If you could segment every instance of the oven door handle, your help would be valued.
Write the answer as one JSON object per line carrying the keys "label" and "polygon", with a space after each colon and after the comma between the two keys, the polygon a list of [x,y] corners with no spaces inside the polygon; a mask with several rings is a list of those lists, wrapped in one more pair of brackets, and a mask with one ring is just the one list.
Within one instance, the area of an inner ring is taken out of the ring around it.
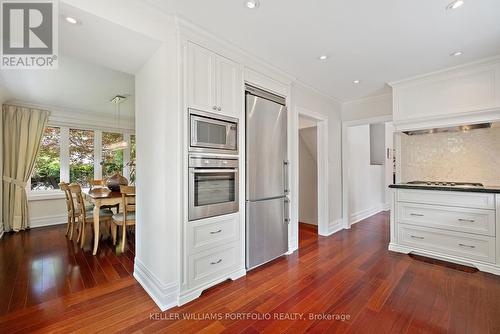
{"label": "oven door handle", "polygon": [[190,168],[190,172],[193,173],[223,173],[232,172],[237,173],[238,171],[238,169],[237,168],[219,169],[204,169],[194,168]]}

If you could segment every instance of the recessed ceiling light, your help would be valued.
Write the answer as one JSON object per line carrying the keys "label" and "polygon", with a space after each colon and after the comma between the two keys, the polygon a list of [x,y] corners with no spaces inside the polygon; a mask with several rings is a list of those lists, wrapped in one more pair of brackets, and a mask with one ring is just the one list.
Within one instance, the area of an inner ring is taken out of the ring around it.
{"label": "recessed ceiling light", "polygon": [[450,56],[459,56],[463,54],[463,52],[461,51],[456,51],[452,53],[451,52]]}
{"label": "recessed ceiling light", "polygon": [[250,9],[254,9],[258,8],[260,4],[258,0],[247,0],[249,1],[245,1],[245,6]]}
{"label": "recessed ceiling light", "polygon": [[319,56],[320,61],[321,60],[325,60],[328,59],[328,56],[326,55],[323,55]]}
{"label": "recessed ceiling light", "polygon": [[464,1],[462,0],[456,0],[452,2],[445,8],[448,10],[453,10],[458,8],[464,5]]}
{"label": "recessed ceiling light", "polygon": [[66,17],[65,18],[65,19],[68,23],[73,24],[77,24],[79,22],[76,18],[68,16]]}
{"label": "recessed ceiling light", "polygon": [[354,84],[358,84],[362,82],[359,80],[354,80],[353,82]]}

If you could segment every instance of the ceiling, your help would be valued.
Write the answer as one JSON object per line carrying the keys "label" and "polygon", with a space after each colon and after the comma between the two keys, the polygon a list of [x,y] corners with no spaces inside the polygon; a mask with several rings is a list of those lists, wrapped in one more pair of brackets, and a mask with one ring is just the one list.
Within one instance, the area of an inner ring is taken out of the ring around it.
{"label": "ceiling", "polygon": [[[170,14],[176,13],[212,33],[291,74],[301,81],[339,100],[348,101],[367,96],[377,95],[391,91],[385,83],[500,54],[500,0],[465,0],[464,6],[452,11],[444,9],[453,0],[421,0],[415,1],[393,0],[315,0],[311,1],[285,0],[260,0],[260,7],[255,10],[246,9],[243,0],[223,0],[213,1],[191,0],[143,0]],[[454,57],[449,55],[456,50],[464,51],[462,56]],[[330,57],[323,62],[317,58],[325,53]],[[361,80],[361,84],[354,84],[353,80]]]}
{"label": "ceiling", "polygon": [[[0,70],[0,88],[3,100],[15,100],[21,102],[50,107],[57,107],[63,110],[80,112],[101,113],[112,115],[116,115],[116,106],[109,101],[116,95],[123,95],[128,97],[120,106],[120,113],[123,117],[134,118],[134,75],[151,56],[159,46],[160,42],[126,28],[60,2],[59,43],[60,53],[58,70]],[[75,17],[79,22],[76,26],[66,23],[65,16]]]}
{"label": "ceiling", "polygon": [[134,117],[134,76],[132,75],[70,57],[66,56],[60,58],[58,70],[2,70],[0,76],[3,81],[4,88],[9,92],[8,99],[22,102],[45,106],[59,107],[68,111],[114,114],[116,113],[115,105],[109,102],[117,94],[129,96],[120,106],[120,114],[129,118]]}
{"label": "ceiling", "polygon": [[[61,54],[126,73],[135,74],[157,49],[160,45],[160,42],[129,29],[63,3],[61,3],[60,9],[61,17],[59,27],[59,45]],[[80,23],[74,25],[67,23],[63,18],[68,16],[76,18]]]}

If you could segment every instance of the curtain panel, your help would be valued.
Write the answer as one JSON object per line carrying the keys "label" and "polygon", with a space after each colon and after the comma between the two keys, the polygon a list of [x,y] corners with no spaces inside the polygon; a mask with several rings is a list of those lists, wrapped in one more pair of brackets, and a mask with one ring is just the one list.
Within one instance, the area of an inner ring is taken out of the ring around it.
{"label": "curtain panel", "polygon": [[2,179],[3,183],[2,213],[4,228],[5,232],[13,231],[17,232],[29,228],[28,209],[28,205],[26,189],[27,183],[33,170],[36,157],[39,151],[41,141],[44,129],[48,123],[49,112],[43,110],[13,105],[5,104],[2,107],[3,149],[3,175]]}

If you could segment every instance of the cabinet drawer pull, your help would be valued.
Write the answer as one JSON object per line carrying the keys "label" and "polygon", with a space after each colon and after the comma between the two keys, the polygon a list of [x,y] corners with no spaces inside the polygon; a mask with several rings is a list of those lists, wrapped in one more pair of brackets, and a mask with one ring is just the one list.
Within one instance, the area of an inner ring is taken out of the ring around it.
{"label": "cabinet drawer pull", "polygon": [[463,244],[461,243],[459,243],[459,246],[474,249],[472,248],[476,248],[476,246]]}
{"label": "cabinet drawer pull", "polygon": [[411,235],[411,238],[422,240],[424,239],[424,237]]}
{"label": "cabinet drawer pull", "polygon": [[470,222],[472,223],[476,221],[472,219],[465,219],[459,218],[458,221],[463,222]]}
{"label": "cabinet drawer pull", "polygon": [[212,108],[213,110],[217,110],[217,106],[213,106]]}
{"label": "cabinet drawer pull", "polygon": [[213,234],[211,235],[216,234],[217,234],[223,231],[220,229],[216,231],[211,231],[210,234]]}
{"label": "cabinet drawer pull", "polygon": [[422,214],[414,213],[410,213],[411,216],[421,217],[425,216]]}
{"label": "cabinet drawer pull", "polygon": [[215,265],[220,263],[224,260],[220,259],[218,261],[209,263],[212,265]]}
{"label": "cabinet drawer pull", "polygon": [[219,111],[223,110],[222,109],[220,106],[216,109]]}

